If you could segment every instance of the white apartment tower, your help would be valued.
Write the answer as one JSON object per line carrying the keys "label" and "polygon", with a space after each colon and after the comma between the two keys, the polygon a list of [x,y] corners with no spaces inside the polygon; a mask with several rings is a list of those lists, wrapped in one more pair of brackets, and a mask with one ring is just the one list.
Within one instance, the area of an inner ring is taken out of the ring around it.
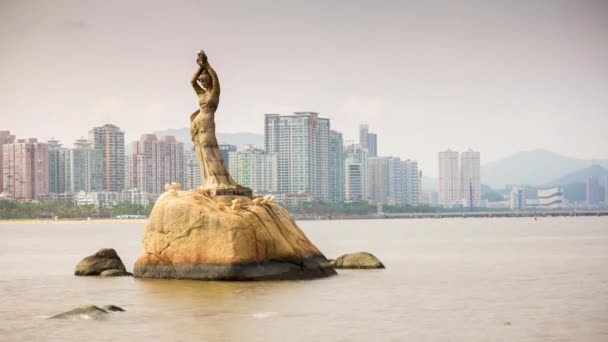
{"label": "white apartment tower", "polygon": [[364,177],[363,164],[354,156],[350,156],[345,159],[345,201],[360,201],[365,200],[364,193]]}
{"label": "white apartment tower", "polygon": [[440,205],[451,206],[460,201],[460,194],[459,185],[460,181],[459,176],[459,153],[448,149],[438,153],[439,161],[438,197],[438,201]]}
{"label": "white apartment tower", "polygon": [[[362,189],[362,196],[361,200],[368,200],[370,195],[370,191],[369,162],[369,151],[365,148],[361,148],[361,146],[351,141],[346,141],[344,148],[345,163],[346,159],[350,158],[354,161],[361,163],[362,181],[363,182]],[[344,173],[348,172],[345,165]]]}
{"label": "white apartment tower", "polygon": [[469,149],[468,150],[460,154],[460,189],[462,202],[464,206],[479,206],[481,199],[480,190],[481,192],[480,175],[480,153]]}
{"label": "white apartment tower", "polygon": [[510,209],[513,210],[525,210],[526,208],[526,198],[525,187],[514,186],[513,187],[510,194]]}
{"label": "white apartment tower", "polygon": [[329,154],[329,182],[330,202],[339,203],[344,201],[344,147],[342,133],[332,130],[330,131]]}
{"label": "white apartment tower", "polygon": [[366,123],[359,126],[359,144],[362,149],[366,149],[369,153],[369,157],[377,157],[377,133],[369,133],[369,127]]}
{"label": "white apartment tower", "polygon": [[402,161],[403,165],[404,174],[403,178],[405,183],[405,195],[404,203],[410,205],[416,206],[419,205],[420,199],[420,182],[421,174],[418,169],[418,165],[416,160],[408,160]]}
{"label": "white apartment tower", "polygon": [[365,149],[369,149],[369,127],[367,124],[363,124],[359,126],[359,143],[360,147]]}
{"label": "white apartment tower", "polygon": [[401,180],[401,169],[398,167],[396,174],[398,174],[400,185],[397,187],[390,187],[389,181],[395,181],[395,163],[391,160],[391,177],[389,177],[389,159],[392,159],[388,157],[370,157],[369,160],[368,170],[369,194],[368,201],[372,204],[387,204],[387,200],[389,196],[389,189],[392,191],[400,191],[402,183]]}
{"label": "white apartment tower", "polygon": [[191,148],[185,151],[184,161],[185,165],[185,170],[184,189],[196,189],[202,185],[202,179],[200,166],[200,162],[196,151],[194,145]]}
{"label": "white apartment tower", "polygon": [[275,153],[277,157],[278,192],[288,194],[312,194],[312,199],[330,201],[329,180],[329,139],[330,123],[329,119],[319,118],[318,113],[310,112],[297,112],[292,115],[265,114],[265,150],[270,153]]}
{"label": "white apartment tower", "polygon": [[370,191],[368,201],[373,204],[383,204],[403,206],[404,205],[419,205],[419,175],[416,161],[408,160],[402,160],[397,157],[369,157],[369,163],[368,178]]}
{"label": "white apartment tower", "polygon": [[480,161],[480,153],[470,149],[461,153],[449,150],[439,152],[439,177],[438,200],[440,205],[447,206],[461,205],[466,206],[480,206],[481,202]]}

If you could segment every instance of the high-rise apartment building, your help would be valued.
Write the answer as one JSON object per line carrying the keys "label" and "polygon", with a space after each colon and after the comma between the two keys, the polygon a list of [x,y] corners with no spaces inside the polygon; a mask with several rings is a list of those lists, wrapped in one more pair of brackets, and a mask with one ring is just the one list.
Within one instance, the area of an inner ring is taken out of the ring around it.
{"label": "high-rise apartment building", "polygon": [[67,191],[73,193],[77,193],[82,191],[87,192],[99,192],[103,191],[103,155],[101,150],[92,148],[90,141],[83,139],[79,139],[74,143],[74,148],[69,150],[69,162],[70,184]]}
{"label": "high-rise apartment building", "polygon": [[158,172],[159,165],[158,164],[160,154],[157,135],[152,134],[143,134],[138,141],[132,142],[131,153],[128,157],[128,165],[126,169],[129,171],[126,182],[126,188],[131,189],[135,189],[152,194],[158,194],[164,191],[164,184],[160,184]]}
{"label": "high-rise apartment building", "polygon": [[370,190],[368,199],[371,204],[385,204],[402,206],[405,205],[418,205],[420,196],[419,183],[419,174],[416,161],[408,160],[402,160],[397,157],[369,157],[369,176]]}
{"label": "high-rise apartment building", "polygon": [[480,192],[481,192],[480,173],[480,153],[470,149],[460,154],[460,197],[464,206],[480,206],[481,197]]}
{"label": "high-rise apartment building", "polygon": [[185,180],[184,189],[196,189],[202,185],[202,176],[200,166],[200,162],[196,151],[194,146],[185,151]]}
{"label": "high-rise apartment building", "polygon": [[415,206],[419,205],[420,201],[421,173],[418,169],[418,165],[416,160],[411,160],[407,159],[409,160],[402,161],[403,165],[404,178],[405,186],[405,195],[404,204]]}
{"label": "high-rise apartment building", "polygon": [[[387,192],[386,201],[382,204],[397,205],[402,205],[406,203],[407,185],[407,175],[408,171],[406,162],[394,157],[385,157],[387,161],[387,174],[388,178],[386,182]],[[371,161],[373,157],[370,157],[370,175],[371,173]],[[370,189],[374,186],[370,185]],[[379,158],[384,158],[382,157],[376,157]]]}
{"label": "high-rise apartment building", "polygon": [[318,113],[310,112],[297,112],[292,115],[265,114],[265,150],[270,153],[276,153],[278,164],[278,192],[288,194],[312,194],[313,200],[329,200],[329,139],[330,123],[329,119],[319,118]]}
{"label": "high-rise apartment building", "polygon": [[600,194],[601,188],[599,184],[598,177],[596,176],[589,176],[586,180],[586,205],[589,207],[597,206],[600,201]]}
{"label": "high-rise apartment building", "polygon": [[49,175],[49,193],[61,194],[63,193],[70,192],[71,177],[70,166],[70,152],[68,148],[64,148],[57,140],[50,140],[47,142],[49,151],[48,163]]}
{"label": "high-rise apartment building", "polygon": [[49,153],[48,144],[44,143],[40,143],[34,138],[28,139],[20,139],[8,144],[3,144],[3,191],[4,195],[18,201],[37,200],[38,196],[48,194],[49,190],[49,180],[48,159]]}
{"label": "high-rise apartment building", "polygon": [[[362,181],[363,182],[362,189],[362,196],[361,200],[368,200],[370,192],[369,167],[369,151],[365,148],[361,148],[361,146],[351,141],[346,141],[344,148],[344,152],[345,158],[352,158],[355,162],[361,163]],[[347,171],[345,166],[345,176]]]}
{"label": "high-rise apartment building", "polygon": [[277,192],[277,157],[276,153],[268,153],[260,149],[255,148],[250,145],[246,145],[242,150],[229,152],[230,170],[231,175],[237,183],[250,188],[256,193],[260,193]]}
{"label": "high-rise apartment building", "polygon": [[366,123],[359,126],[359,145],[361,149],[366,149],[369,153],[369,157],[373,157],[377,156],[377,134],[369,132],[369,127]]}
{"label": "high-rise apartment building", "polygon": [[[395,180],[394,163],[391,163],[391,171],[389,177],[389,159],[393,159],[388,157],[370,157],[369,160],[368,170],[369,194],[368,200],[372,204],[387,204],[389,195],[389,188],[391,191],[400,190],[393,187],[391,189],[389,182],[391,181],[390,177],[394,182]],[[397,173],[400,181],[401,171],[400,169]],[[392,197],[395,197],[394,193]]]}
{"label": "high-rise apartment building", "polygon": [[178,142],[174,136],[162,136],[159,140],[160,157],[159,157],[161,165],[160,167],[161,171],[160,174],[162,178],[163,184],[169,183],[176,182],[182,184],[184,183],[184,145],[182,142]]}
{"label": "high-rise apartment building", "polygon": [[364,174],[362,161],[361,163],[356,156],[351,155],[345,159],[345,201],[361,201],[365,200],[364,187]]}
{"label": "high-rise apartment building", "polygon": [[345,186],[344,179],[344,152],[343,148],[344,142],[343,143],[342,133],[332,130],[331,129],[329,137],[329,200],[335,203],[344,202],[344,190]]}
{"label": "high-rise apartment building", "polygon": [[362,149],[369,149],[369,126],[366,124],[361,124],[359,127],[359,144]]}
{"label": "high-rise apartment building", "polygon": [[377,152],[377,134],[375,133],[369,133],[368,136],[368,145],[369,155],[370,157],[374,157],[378,155]]}
{"label": "high-rise apartment building", "polygon": [[116,192],[122,191],[125,186],[125,150],[124,133],[116,126],[108,124],[101,127],[95,127],[89,131],[89,139],[93,148],[101,150],[103,157],[102,180],[103,187],[105,191]]}
{"label": "high-rise apartment building", "polygon": [[453,205],[460,201],[460,194],[459,185],[460,181],[459,176],[459,155],[457,151],[448,150],[438,153],[439,161],[438,197],[439,205],[449,206]]}
{"label": "high-rise apartment building", "polygon": [[230,152],[234,152],[237,151],[237,146],[233,145],[225,144],[220,144],[219,147],[225,166],[229,169],[227,170],[230,171]]}
{"label": "high-rise apartment building", "polygon": [[525,210],[526,208],[526,197],[525,188],[517,186],[513,186],[512,190],[510,194],[510,206],[511,210]]}
{"label": "high-rise apartment building", "polygon": [[183,143],[177,142],[173,136],[164,136],[159,139],[153,134],[143,134],[139,140],[132,143],[132,153],[128,158],[128,167],[129,173],[127,179],[127,188],[135,188],[152,195],[157,195],[165,191],[164,186],[168,183],[176,182],[180,183],[184,183],[184,152]]}
{"label": "high-rise apartment building", "polygon": [[0,131],[0,192],[3,191],[3,179],[2,175],[3,171],[3,147],[1,147],[5,144],[10,144],[14,142],[15,140],[15,136],[10,134],[10,131]]}

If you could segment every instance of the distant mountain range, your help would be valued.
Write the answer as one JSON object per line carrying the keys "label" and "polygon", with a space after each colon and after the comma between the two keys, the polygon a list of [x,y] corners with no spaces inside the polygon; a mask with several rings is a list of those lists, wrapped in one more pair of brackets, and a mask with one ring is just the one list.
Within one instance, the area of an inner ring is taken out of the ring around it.
{"label": "distant mountain range", "polygon": [[578,170],[558,178],[544,185],[547,186],[562,186],[567,184],[576,183],[586,183],[587,178],[592,176],[596,176],[600,184],[604,184],[606,176],[608,176],[608,168],[605,168],[599,165],[592,165],[592,166]]}
{"label": "distant mountain range", "polygon": [[603,168],[608,168],[608,160],[587,160],[568,157],[560,155],[551,151],[539,149],[538,150],[524,151],[516,153],[506,158],[488,163],[482,166],[481,171],[482,183],[486,184],[498,189],[510,184],[518,184],[533,185],[537,186],[549,184],[563,184],[561,181],[556,183],[562,177],[567,177],[571,174],[580,171],[582,173],[571,176],[578,179],[586,179],[586,171],[581,171],[593,165],[597,165]]}
{"label": "distant mountain range", "polygon": [[[226,144],[235,145],[238,147],[249,144],[259,148],[264,148],[264,134],[259,134],[246,132],[234,133],[218,133],[216,135],[220,144]],[[175,136],[177,141],[192,145],[189,127],[184,127],[186,128],[164,130],[155,132],[156,136],[170,135]]]}
{"label": "distant mountain range", "polygon": [[[482,183],[496,189],[501,189],[510,184],[540,186],[562,186],[573,183],[584,183],[587,177],[593,175],[598,176],[602,185],[608,172],[608,160],[587,160],[567,157],[548,150],[538,149],[527,151],[518,152],[508,157],[482,165],[481,170]],[[246,132],[238,133],[217,133],[219,144],[230,144],[239,147],[249,144],[259,148],[264,148],[264,135]],[[178,141],[191,145],[189,127],[177,129],[171,129],[155,132],[158,136],[167,135],[174,135]],[[437,191],[437,178],[423,176],[421,188],[427,191]]]}

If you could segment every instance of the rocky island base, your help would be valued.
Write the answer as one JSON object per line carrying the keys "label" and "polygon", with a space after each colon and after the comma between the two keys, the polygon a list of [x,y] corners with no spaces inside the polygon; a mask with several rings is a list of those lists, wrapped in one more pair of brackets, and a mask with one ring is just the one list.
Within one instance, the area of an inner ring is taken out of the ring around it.
{"label": "rocky island base", "polygon": [[230,195],[213,197],[196,191],[184,191],[170,190],[159,197],[145,227],[143,240],[144,250],[134,265],[134,276],[141,278],[216,280],[287,280],[320,278],[335,275],[335,271],[324,256],[303,233],[287,210],[276,204],[269,198]]}

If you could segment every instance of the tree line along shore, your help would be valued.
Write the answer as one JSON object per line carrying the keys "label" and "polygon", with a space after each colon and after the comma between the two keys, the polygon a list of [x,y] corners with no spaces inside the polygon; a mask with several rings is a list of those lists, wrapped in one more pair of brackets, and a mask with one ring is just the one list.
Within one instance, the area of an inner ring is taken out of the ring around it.
{"label": "tree line along shore", "polygon": [[[102,219],[119,218],[127,216],[142,217],[148,217],[154,205],[154,202],[146,206],[126,203],[119,203],[110,207],[97,207],[93,205],[76,205],[72,203],[54,201],[32,202],[0,201],[0,220],[48,220],[59,219],[63,220],[70,219]],[[331,215],[342,216],[358,216],[373,215],[378,213],[378,206],[363,202],[341,203],[311,202],[292,208],[288,208],[292,214],[300,216],[327,216]],[[382,206],[383,212],[392,213],[432,213],[437,209],[426,206]]]}
{"label": "tree line along shore", "polygon": [[[307,220],[328,219],[359,219],[382,218],[429,218],[474,217],[532,217],[555,216],[603,216],[608,215],[608,210],[580,210],[514,211],[494,210],[486,208],[476,208],[472,211],[468,208],[442,208],[426,206],[382,206],[380,212],[378,206],[362,201],[360,202],[344,203],[310,202],[294,208],[288,208],[297,219]],[[148,217],[155,203],[146,206],[126,203],[119,203],[111,207],[97,207],[93,205],[76,205],[71,203],[50,201],[44,202],[26,202],[0,201],[0,220],[39,221],[62,220],[62,221],[103,220],[140,219]]]}

